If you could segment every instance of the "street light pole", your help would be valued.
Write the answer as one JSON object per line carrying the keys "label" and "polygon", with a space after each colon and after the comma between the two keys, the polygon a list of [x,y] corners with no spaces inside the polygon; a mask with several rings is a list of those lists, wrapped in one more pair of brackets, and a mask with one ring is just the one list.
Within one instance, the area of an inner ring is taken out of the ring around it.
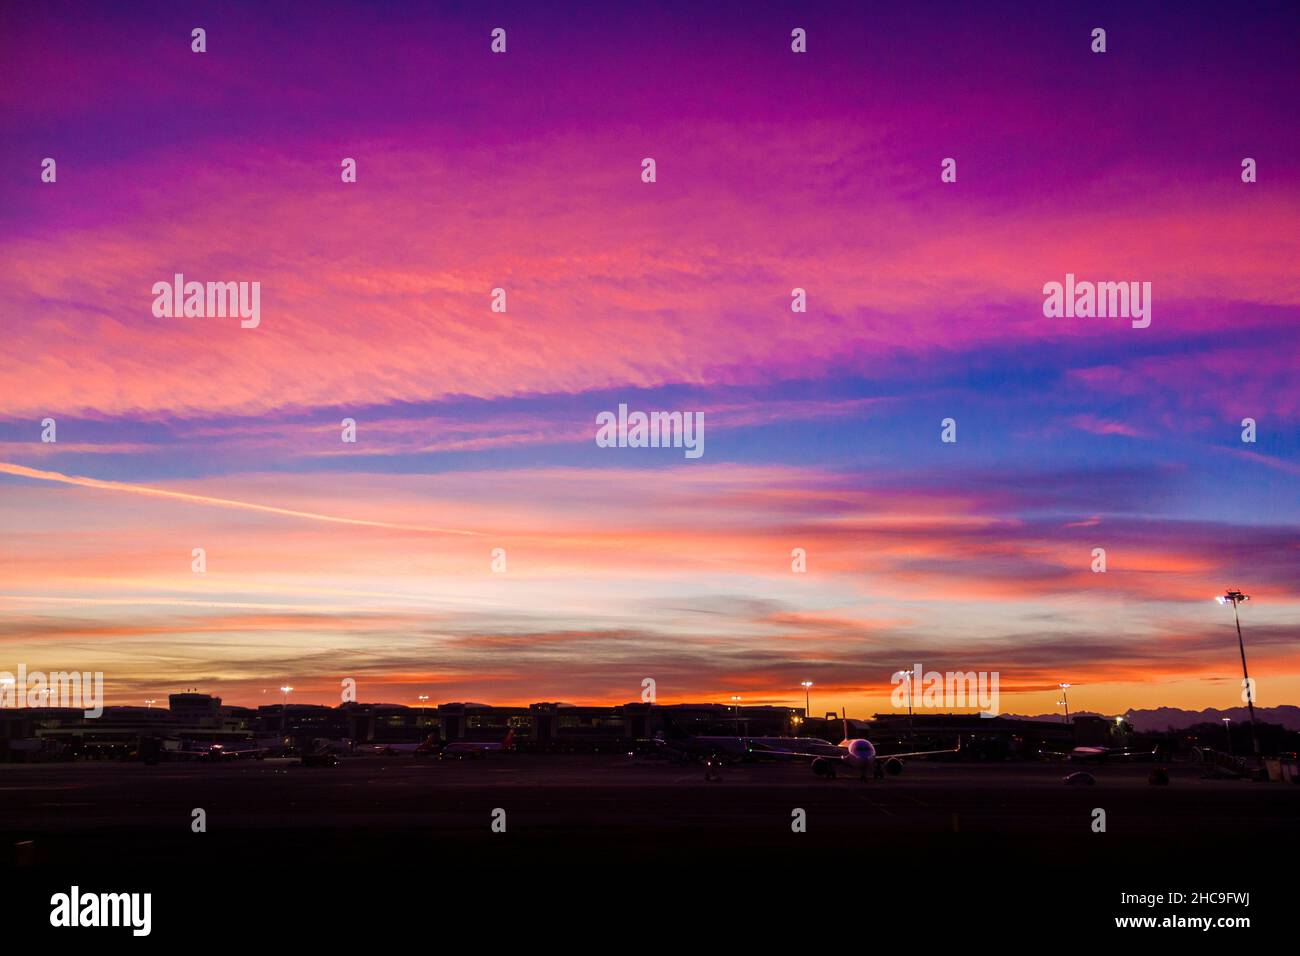
{"label": "street light pole", "polygon": [[288,685],[284,685],[280,689],[282,692],[282,732],[287,738],[288,730],[287,699],[289,694],[294,688]]}
{"label": "street light pole", "polygon": [[806,700],[805,705],[805,722],[810,718],[810,689],[813,684],[813,682],[809,680],[803,680],[800,685],[804,687]]}
{"label": "street light pole", "polygon": [[1232,718],[1226,717],[1221,718],[1225,725],[1225,731],[1227,732],[1228,748],[1227,752],[1230,757],[1233,753],[1233,748],[1230,724]]}
{"label": "street light pole", "polygon": [[421,694],[417,696],[420,703],[420,715],[418,719],[417,729],[417,733],[424,732],[427,728],[427,702],[430,697],[426,694]]}
{"label": "street light pole", "polygon": [[913,710],[913,675],[911,669],[906,669],[901,672],[907,674],[907,696],[909,719],[909,746],[915,747],[914,717]]}
{"label": "street light pole", "polygon": [[1254,691],[1248,673],[1238,609],[1239,604],[1250,600],[1249,596],[1236,589],[1229,589],[1224,595],[1215,599],[1221,604],[1231,603],[1234,609],[1234,617],[1239,643],[1239,648],[1243,670],[1243,683],[1251,724],[1251,740],[1257,768],[1262,766],[1262,759],[1256,729],[1256,720],[1253,705]]}
{"label": "street light pole", "polygon": [[1065,715],[1064,719],[1067,724],[1069,723],[1068,697],[1067,690],[1072,685],[1069,683],[1061,683],[1058,685],[1062,691],[1062,703],[1065,709]]}

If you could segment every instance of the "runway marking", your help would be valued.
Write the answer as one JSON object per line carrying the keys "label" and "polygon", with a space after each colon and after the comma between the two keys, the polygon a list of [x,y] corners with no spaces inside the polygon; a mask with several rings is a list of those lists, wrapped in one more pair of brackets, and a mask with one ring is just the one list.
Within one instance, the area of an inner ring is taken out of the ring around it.
{"label": "runway marking", "polygon": [[915,805],[924,809],[930,809],[929,805],[921,801],[913,795],[906,793],[901,793],[898,795],[912,801]]}
{"label": "runway marking", "polygon": [[859,791],[851,791],[864,802],[870,805],[873,809],[877,809],[885,815],[890,816],[896,815],[878,804],[865,794]]}

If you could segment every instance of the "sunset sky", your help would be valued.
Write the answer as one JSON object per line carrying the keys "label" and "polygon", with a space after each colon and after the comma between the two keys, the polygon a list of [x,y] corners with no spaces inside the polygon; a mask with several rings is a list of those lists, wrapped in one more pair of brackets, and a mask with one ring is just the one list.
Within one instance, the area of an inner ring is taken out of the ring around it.
{"label": "sunset sky", "polygon": [[[340,680],[355,677],[362,701],[629,702],[653,676],[660,700],[804,704],[800,680],[814,680],[813,710],[887,711],[891,673],[903,667],[1000,672],[1003,711],[1050,714],[1065,680],[1073,709],[1240,706],[1240,667],[1231,612],[1210,600],[1232,584],[1254,597],[1241,611],[1259,704],[1300,703],[1300,61],[1294,5],[955,5],[903,12],[881,4],[130,4],[12,3],[0,15],[0,668],[103,670],[107,704],[134,704],[191,686],[239,704],[277,703],[287,681],[299,702],[338,703]],[[154,318],[151,286],[178,273],[199,281],[260,281],[261,326],[244,330],[236,318]],[[705,452],[596,447],[596,415],[618,407],[705,412]],[[1152,283],[1152,321],[1043,317],[1043,286],[1066,277]],[[790,52],[792,28],[807,29],[808,53]],[[807,289],[807,314],[790,312],[792,288]],[[492,28],[507,30],[507,53],[489,52]],[[489,310],[492,288],[507,289],[508,312]],[[791,549],[807,550],[807,574],[791,573]],[[944,157],[957,159],[957,183],[939,182]],[[939,441],[943,418],[957,419],[957,443]],[[207,30],[207,53],[190,52],[192,28]],[[1242,183],[1242,158],[1258,161],[1258,183]],[[341,182],[342,158],[357,159],[357,183]],[[1108,30],[1107,53],[1089,51],[1096,26]],[[1241,442],[1244,417],[1257,420],[1258,442]],[[357,420],[356,444],[339,440],[345,417]],[[641,182],[642,158],[656,159],[657,182]],[[57,420],[57,443],[41,443],[44,418]],[[41,182],[43,158],[57,160],[57,182]],[[1106,548],[1107,573],[1090,571],[1095,547]],[[206,549],[207,573],[190,570],[194,547]],[[492,549],[506,549],[507,571],[491,571]]]}

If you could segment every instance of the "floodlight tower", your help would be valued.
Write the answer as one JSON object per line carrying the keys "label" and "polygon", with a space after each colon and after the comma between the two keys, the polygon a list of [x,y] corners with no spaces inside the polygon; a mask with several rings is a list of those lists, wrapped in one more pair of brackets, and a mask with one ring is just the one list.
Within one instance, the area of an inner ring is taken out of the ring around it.
{"label": "floodlight tower", "polygon": [[1234,609],[1234,618],[1239,641],[1239,648],[1243,669],[1243,685],[1251,723],[1251,741],[1257,767],[1263,766],[1256,729],[1256,720],[1253,705],[1254,687],[1249,678],[1238,609],[1239,605],[1250,600],[1249,596],[1234,588],[1230,588],[1225,594],[1214,599],[1221,605],[1231,603]]}
{"label": "floodlight tower", "polygon": [[915,747],[914,715],[913,710],[913,677],[911,669],[905,668],[898,673],[907,674],[907,696],[909,719],[909,745]]}
{"label": "floodlight tower", "polygon": [[282,711],[282,733],[287,735],[288,729],[288,718],[287,707],[288,695],[295,689],[291,686],[286,684],[280,687],[283,696]]}

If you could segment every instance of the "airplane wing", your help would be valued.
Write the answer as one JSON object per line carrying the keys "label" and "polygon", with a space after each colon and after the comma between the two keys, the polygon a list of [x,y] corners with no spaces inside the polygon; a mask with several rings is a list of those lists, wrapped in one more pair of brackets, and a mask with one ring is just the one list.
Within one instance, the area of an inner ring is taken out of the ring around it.
{"label": "airplane wing", "polygon": [[821,749],[815,750],[796,750],[777,749],[761,743],[751,743],[746,750],[747,754],[788,759],[808,759],[827,758],[834,759],[842,757],[846,750],[828,742],[823,741],[810,745]]}
{"label": "airplane wing", "polygon": [[[844,756],[846,752],[843,748],[826,743],[821,751],[800,751],[778,750],[762,745],[752,745],[746,752],[751,754],[788,759],[801,759],[814,760],[820,758],[836,759]],[[956,747],[947,749],[901,753],[876,753],[876,759],[883,761],[891,759],[908,759],[943,754],[958,753],[961,749],[961,740],[959,736]]]}
{"label": "airplane wing", "polygon": [[877,752],[876,757],[879,760],[914,758],[927,756],[953,753],[957,753],[961,751],[961,738],[959,736],[955,747],[946,749],[914,752],[906,753],[893,753],[885,754]]}
{"label": "airplane wing", "polygon": [[1154,747],[1151,751],[1126,749],[1122,750],[1112,750],[1106,752],[1106,758],[1116,760],[1139,760],[1157,756],[1157,749]]}
{"label": "airplane wing", "polygon": [[1150,751],[1122,749],[1115,749],[1103,747],[1077,747],[1070,751],[1054,751],[1042,749],[1038,751],[1039,756],[1063,758],[1073,762],[1085,762],[1089,761],[1100,762],[1112,760],[1119,761],[1141,759],[1157,756],[1157,748]]}

